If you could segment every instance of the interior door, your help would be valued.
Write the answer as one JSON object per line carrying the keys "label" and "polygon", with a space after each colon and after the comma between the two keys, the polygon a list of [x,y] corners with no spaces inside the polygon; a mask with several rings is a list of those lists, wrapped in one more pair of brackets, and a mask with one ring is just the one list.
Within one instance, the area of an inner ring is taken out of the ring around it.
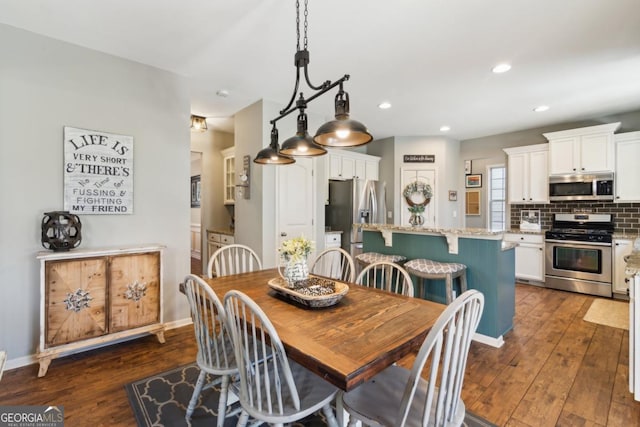
{"label": "interior door", "polygon": [[430,202],[426,206],[422,215],[424,218],[424,227],[434,227],[436,224],[436,198],[437,190],[435,177],[437,172],[433,169],[405,168],[401,168],[401,187],[399,192],[401,199],[400,207],[401,207],[400,217],[402,226],[411,226],[409,219],[412,214],[408,211],[409,206],[402,194],[405,187],[409,184],[415,181],[419,181],[430,185],[432,189],[433,195]]}
{"label": "interior door", "polygon": [[[315,241],[314,226],[314,193],[313,159],[297,157],[295,163],[277,168],[277,217],[278,225],[276,242],[279,248],[282,241],[295,237],[304,236]],[[316,254],[311,254],[309,260],[314,259]]]}

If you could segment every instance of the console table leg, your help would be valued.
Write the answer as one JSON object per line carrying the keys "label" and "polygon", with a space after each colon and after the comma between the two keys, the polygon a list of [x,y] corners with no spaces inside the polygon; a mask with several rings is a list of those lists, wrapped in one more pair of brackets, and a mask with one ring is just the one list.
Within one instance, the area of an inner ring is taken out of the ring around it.
{"label": "console table leg", "polygon": [[52,359],[51,357],[44,357],[39,359],[39,368],[38,377],[42,377],[46,375],[49,366]]}
{"label": "console table leg", "polygon": [[160,331],[156,333],[157,338],[160,343],[163,344],[165,343],[164,331]]}

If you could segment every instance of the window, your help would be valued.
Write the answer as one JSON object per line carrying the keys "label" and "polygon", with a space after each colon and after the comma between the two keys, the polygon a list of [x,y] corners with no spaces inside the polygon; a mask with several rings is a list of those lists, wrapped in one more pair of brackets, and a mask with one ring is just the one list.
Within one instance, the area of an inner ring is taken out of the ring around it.
{"label": "window", "polygon": [[506,168],[502,165],[497,166],[489,166],[489,179],[488,198],[489,228],[493,230],[504,230],[506,226]]}

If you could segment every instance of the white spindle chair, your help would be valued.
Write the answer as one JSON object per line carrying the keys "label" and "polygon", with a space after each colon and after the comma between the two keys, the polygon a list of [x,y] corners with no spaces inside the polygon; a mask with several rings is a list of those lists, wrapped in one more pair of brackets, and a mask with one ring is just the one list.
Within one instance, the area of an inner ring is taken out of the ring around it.
{"label": "white spindle chair", "polygon": [[483,312],[484,302],[484,295],[476,290],[469,290],[452,302],[439,317],[422,344],[411,371],[396,365],[390,366],[367,382],[347,393],[338,394],[337,411],[346,410],[349,415],[349,426],[355,426],[359,420],[364,424],[379,426],[462,426],[466,410],[461,394],[470,344]]}
{"label": "white spindle chair", "polygon": [[406,270],[399,265],[395,263],[384,261],[379,261],[367,265],[362,270],[356,279],[355,283],[363,286],[380,289],[412,297],[414,296],[414,291],[412,279]]}
{"label": "white spindle chair", "polygon": [[207,268],[207,274],[209,278],[218,277],[248,272],[262,270],[262,264],[260,259],[253,249],[247,246],[239,244],[232,244],[221,247],[212,254],[209,260]]}
{"label": "white spindle chair", "polygon": [[355,265],[353,260],[348,252],[341,248],[328,248],[320,253],[311,266],[310,273],[321,276],[345,282],[353,282],[355,278]]}
{"label": "white spindle chair", "polygon": [[[196,340],[198,347],[197,364],[200,369],[200,373],[187,409],[185,418],[190,426],[190,420],[202,390],[220,383],[220,395],[218,409],[217,427],[222,427],[224,423],[227,404],[227,396],[230,377],[238,373],[234,349],[230,331],[225,327],[226,315],[221,302],[209,285],[200,278],[194,275],[187,275],[184,282],[184,291],[188,299],[194,326]],[[206,374],[211,374],[217,377],[215,380],[205,385]]]}
{"label": "white spindle chair", "polygon": [[259,306],[248,295],[233,289],[225,295],[224,302],[229,328],[232,332],[240,376],[240,401],[243,411],[237,426],[245,426],[249,416],[257,420],[276,425],[294,422],[322,409],[330,426],[337,427],[337,421],[330,404],[337,393],[338,389],[304,367],[287,358],[286,352],[274,326]]}

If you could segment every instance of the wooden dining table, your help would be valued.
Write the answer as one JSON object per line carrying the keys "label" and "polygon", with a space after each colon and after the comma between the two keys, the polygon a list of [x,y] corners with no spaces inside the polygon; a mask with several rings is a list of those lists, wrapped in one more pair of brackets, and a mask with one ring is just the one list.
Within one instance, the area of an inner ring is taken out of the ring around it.
{"label": "wooden dining table", "polygon": [[229,290],[238,290],[246,294],[258,304],[273,323],[290,358],[341,389],[349,391],[371,378],[390,365],[419,348],[430,329],[446,306],[438,303],[364,287],[349,282],[349,291],[334,305],[321,308],[309,308],[283,297],[268,285],[269,280],[280,276],[277,269],[268,269],[255,272],[205,279],[221,300]]}

